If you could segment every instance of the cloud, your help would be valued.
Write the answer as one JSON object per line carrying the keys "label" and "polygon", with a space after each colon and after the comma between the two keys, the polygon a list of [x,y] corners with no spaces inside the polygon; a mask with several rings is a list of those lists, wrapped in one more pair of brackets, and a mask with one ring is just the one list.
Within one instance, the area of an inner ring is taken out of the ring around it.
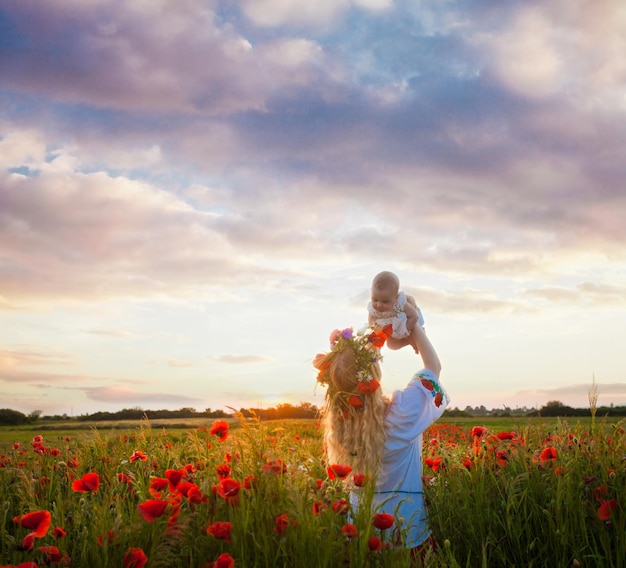
{"label": "cloud", "polygon": [[[571,399],[580,400],[583,396],[586,400],[591,389],[591,382],[589,383],[579,383],[551,388],[519,390],[515,395],[528,400],[532,397],[543,400],[560,400],[566,404],[566,401]],[[626,382],[618,383],[598,383],[596,385],[599,396],[598,403],[600,405],[613,403],[620,404],[626,403]]]}
{"label": "cloud", "polygon": [[56,171],[51,167],[34,177],[6,177],[0,181],[1,225],[2,244],[0,250],[6,261],[1,268],[5,301],[15,303],[60,298],[91,299],[133,295],[142,296],[163,294],[174,284],[183,294],[185,289],[197,292],[209,284],[230,283],[237,274],[271,273],[272,269],[252,266],[240,258],[224,233],[220,232],[214,215],[195,210],[174,196],[150,185],[123,178],[112,178],[103,173],[85,174]]}
{"label": "cloud", "polygon": [[583,282],[572,288],[568,288],[561,286],[549,286],[526,290],[525,294],[529,296],[546,300],[551,303],[563,303],[571,305],[577,304],[594,307],[601,306],[617,306],[626,304],[626,297],[623,287],[589,282]]}
{"label": "cloud", "polygon": [[98,402],[104,403],[127,404],[136,404],[140,405],[149,404],[159,404],[169,406],[181,404],[188,405],[203,403],[203,399],[170,393],[163,393],[138,391],[126,385],[118,385],[120,384],[101,387],[85,387],[84,391],[88,399]]}
{"label": "cloud", "polygon": [[348,9],[350,5],[350,0],[319,0],[313,3],[306,0],[244,0],[241,5],[245,15],[258,26],[281,26],[285,25],[296,26],[325,26],[337,21]]}
{"label": "cloud", "polygon": [[0,348],[0,373],[6,370],[22,367],[47,365],[62,366],[73,366],[77,364],[78,360],[77,356],[69,353],[43,348],[37,348],[26,346],[21,348],[11,349]]}
{"label": "cloud", "polygon": [[139,334],[132,332],[124,330],[108,329],[92,329],[90,330],[86,330],[86,333],[111,337],[118,338],[135,338],[140,336]]}
{"label": "cloud", "polygon": [[216,358],[221,362],[232,364],[253,364],[266,363],[271,361],[272,359],[269,357],[261,355],[240,355],[226,354]]}
{"label": "cloud", "polygon": [[[615,189],[623,181],[626,140],[616,100],[626,76],[620,49],[625,38],[621,4],[608,1],[601,9],[471,4],[438,6],[371,0],[311,3],[265,0],[245,3],[224,12],[218,3],[196,2],[116,6],[105,1],[68,4],[55,0],[42,7],[26,1],[3,13],[7,34],[0,55],[4,108],[0,125],[0,243],[3,310],[53,300],[94,302],[112,298],[219,297],[235,280],[252,291],[289,279],[296,283],[324,266],[351,264],[364,255],[378,263],[392,255],[410,267],[448,275],[487,274],[498,278],[525,273],[528,279],[547,280],[581,255],[623,261],[625,197]],[[618,302],[617,294],[570,288],[557,281],[555,287],[523,285],[526,298],[561,299]],[[475,292],[473,298],[484,310],[517,309],[506,301]],[[452,310],[454,299],[441,300]]]}
{"label": "cloud", "polygon": [[25,370],[21,370],[3,366],[0,370],[0,381],[17,384],[31,386],[37,388],[47,388],[52,385],[70,383],[80,383],[94,379],[92,375],[84,374],[54,373]]}
{"label": "cloud", "polygon": [[168,366],[174,368],[187,368],[195,366],[192,362],[169,358],[167,361]]}
{"label": "cloud", "polygon": [[[222,22],[214,10],[204,2],[189,2],[183,7],[172,1],[161,2],[158,7],[150,4],[116,6],[106,1],[75,6],[69,16],[66,3],[56,0],[41,6],[21,2],[3,16],[7,20],[5,45],[11,47],[11,58],[1,57],[0,75],[6,87],[17,91],[46,93],[51,99],[65,103],[84,103],[95,107],[137,111],[169,111],[214,116],[252,110],[264,111],[266,99],[276,88],[305,83],[315,88],[314,75],[301,74],[297,67],[308,68],[312,52],[301,49],[304,40],[297,38],[294,45],[279,41],[287,50],[289,65],[273,56],[271,48],[258,50],[230,24]],[[293,53],[297,45],[299,56],[294,60]]]}
{"label": "cloud", "polygon": [[520,10],[512,24],[505,32],[500,33],[494,50],[496,55],[495,68],[505,85],[520,94],[530,97],[543,97],[556,94],[562,89],[567,76],[563,67],[563,55],[558,44],[559,34],[562,30],[556,29],[546,17],[544,12],[537,8],[525,8]]}

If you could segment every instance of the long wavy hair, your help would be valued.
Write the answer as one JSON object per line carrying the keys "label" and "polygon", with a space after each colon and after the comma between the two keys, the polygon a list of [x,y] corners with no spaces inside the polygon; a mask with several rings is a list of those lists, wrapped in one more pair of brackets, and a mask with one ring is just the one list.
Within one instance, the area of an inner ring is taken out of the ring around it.
{"label": "long wavy hair", "polygon": [[[356,391],[358,369],[355,350],[346,344],[346,347],[334,353],[328,371],[329,383],[323,415],[324,437],[325,448],[329,464],[339,464],[351,466],[354,472],[375,476],[379,473],[382,450],[386,439],[383,422],[388,403],[380,388],[373,393],[363,396],[363,405],[357,408],[353,408],[345,403],[345,398]],[[378,363],[372,363],[372,374],[378,381],[382,375]]]}

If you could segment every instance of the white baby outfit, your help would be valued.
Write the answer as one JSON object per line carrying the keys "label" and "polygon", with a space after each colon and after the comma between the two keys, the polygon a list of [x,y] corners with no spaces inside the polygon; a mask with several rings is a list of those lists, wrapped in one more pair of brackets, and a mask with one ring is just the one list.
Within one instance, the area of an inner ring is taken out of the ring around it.
{"label": "white baby outfit", "polygon": [[[407,299],[404,292],[399,292],[398,296],[393,305],[392,310],[384,312],[379,311],[374,309],[370,301],[367,308],[375,323],[383,327],[386,325],[391,324],[393,328],[392,337],[397,338],[403,338],[409,336],[412,330],[407,330],[407,316],[404,310],[407,303]],[[417,309],[418,315],[418,323],[423,329],[424,321],[421,310]]]}

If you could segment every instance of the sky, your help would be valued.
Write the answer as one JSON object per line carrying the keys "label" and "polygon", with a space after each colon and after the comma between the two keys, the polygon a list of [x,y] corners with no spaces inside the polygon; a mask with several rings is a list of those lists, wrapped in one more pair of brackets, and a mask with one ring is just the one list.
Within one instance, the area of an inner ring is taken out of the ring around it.
{"label": "sky", "polygon": [[[381,270],[393,270],[424,313],[426,332],[443,362],[441,378],[454,407],[539,407],[550,401],[586,408],[594,380],[601,405],[626,404],[626,3],[621,0],[461,1],[377,0],[0,0],[0,407],[31,413],[78,415],[129,408],[206,410],[311,403],[321,406],[325,397],[310,361],[327,348],[331,330],[365,325],[371,278]],[[422,362],[410,349],[384,349],[382,386],[387,395],[406,384]]]}

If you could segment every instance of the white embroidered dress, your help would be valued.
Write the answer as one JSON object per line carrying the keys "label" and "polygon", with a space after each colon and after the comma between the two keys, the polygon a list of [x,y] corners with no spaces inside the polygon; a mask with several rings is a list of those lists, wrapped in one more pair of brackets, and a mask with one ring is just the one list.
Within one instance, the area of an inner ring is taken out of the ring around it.
{"label": "white embroidered dress", "polygon": [[[375,512],[381,512],[393,515],[396,520],[396,528],[406,532],[403,545],[410,548],[420,545],[430,536],[422,486],[422,433],[442,415],[449,402],[448,396],[435,375],[429,369],[424,369],[414,375],[406,388],[394,392],[384,420],[384,426],[387,436],[382,458],[382,466],[373,497],[373,507]],[[356,510],[358,506],[360,489],[356,488],[350,495],[351,506]]]}

